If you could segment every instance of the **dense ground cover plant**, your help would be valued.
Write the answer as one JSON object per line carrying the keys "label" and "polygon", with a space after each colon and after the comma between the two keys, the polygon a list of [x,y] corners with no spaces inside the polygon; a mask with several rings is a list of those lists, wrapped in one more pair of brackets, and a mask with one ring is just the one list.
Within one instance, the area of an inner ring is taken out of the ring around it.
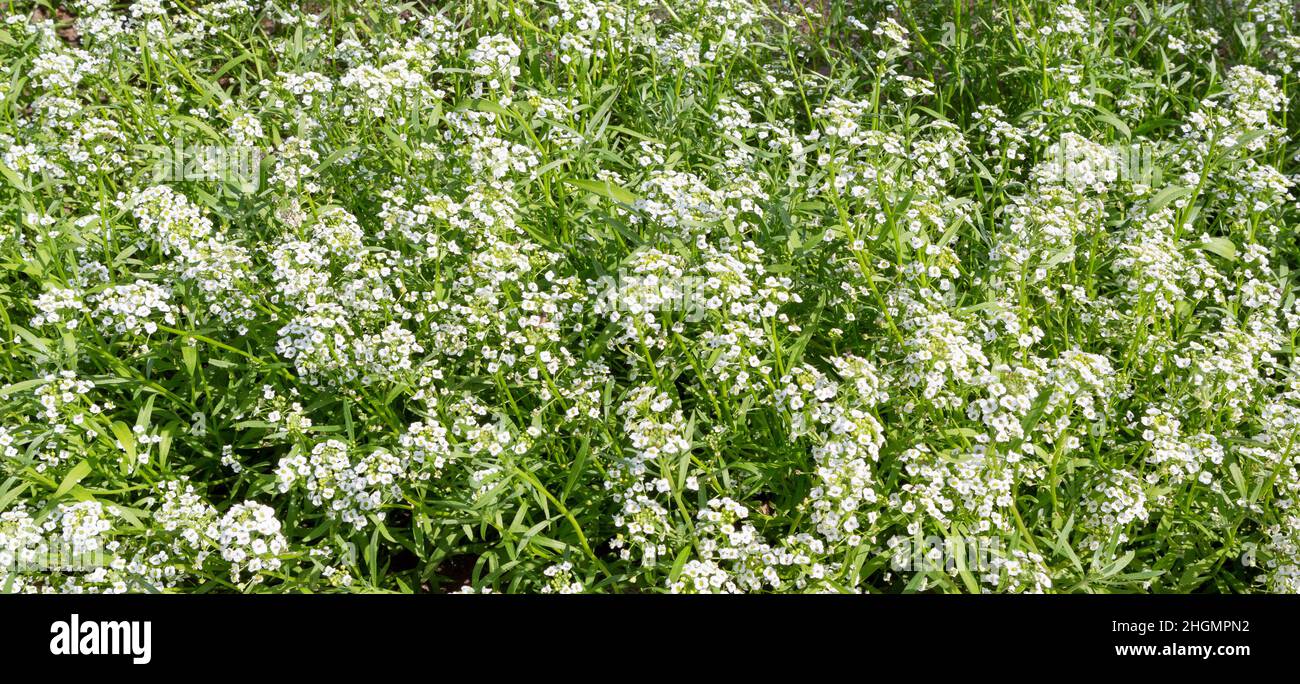
{"label": "dense ground cover plant", "polygon": [[[1300,378],[1296,374],[1294,70],[1300,55],[1288,1],[1169,2],[1106,0],[803,3],[756,0],[479,0],[451,2],[86,1],[0,3],[0,582],[6,591],[989,592],[1300,591]],[[96,558],[90,567],[51,569],[54,555]]]}

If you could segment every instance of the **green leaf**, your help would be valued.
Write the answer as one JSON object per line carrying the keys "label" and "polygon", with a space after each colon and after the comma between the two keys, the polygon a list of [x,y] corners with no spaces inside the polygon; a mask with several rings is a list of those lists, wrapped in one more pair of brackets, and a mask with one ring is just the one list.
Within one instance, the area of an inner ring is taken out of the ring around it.
{"label": "green leaf", "polygon": [[669,584],[674,583],[678,580],[692,549],[690,546],[687,546],[677,555],[669,575]]}
{"label": "green leaf", "polygon": [[11,384],[0,389],[0,397],[4,397],[38,387],[46,383],[45,379],[37,378]]}
{"label": "green leaf", "polygon": [[637,201],[636,195],[621,187],[607,181],[576,179],[564,179],[566,183],[593,193],[626,204],[631,204]]}
{"label": "green leaf", "polygon": [[0,164],[0,176],[2,176],[20,192],[25,193],[32,192],[30,187],[23,178],[3,164]]}
{"label": "green leaf", "polygon": [[61,497],[69,491],[85,477],[92,472],[92,467],[86,460],[81,461],[67,473],[51,498],[56,499]]}
{"label": "green leaf", "polygon": [[469,102],[469,108],[475,109],[481,111],[496,114],[510,118],[516,116],[514,112],[498,103],[494,101],[482,99],[476,99]]}
{"label": "green leaf", "polygon": [[1179,186],[1171,186],[1163,189],[1148,201],[1147,209],[1149,213],[1154,213],[1158,212],[1167,206],[1172,202],[1191,193],[1193,189]]}
{"label": "green leaf", "polygon": [[1132,135],[1130,128],[1117,116],[1104,108],[1096,105],[1094,108],[1097,112],[1096,119],[1108,124],[1114,128],[1120,133],[1125,140],[1131,139]]}
{"label": "green leaf", "polygon": [[1197,245],[1197,247],[1215,254],[1229,261],[1236,261],[1236,248],[1234,243],[1226,237],[1215,237],[1204,243]]}
{"label": "green leaf", "polygon": [[181,349],[182,353],[182,359],[188,375],[194,377],[197,367],[198,356],[196,346],[189,344],[183,344]]}
{"label": "green leaf", "polygon": [[116,421],[111,424],[110,428],[117,439],[119,447],[126,453],[129,462],[134,463],[136,458],[136,444],[132,430],[127,424],[121,421]]}

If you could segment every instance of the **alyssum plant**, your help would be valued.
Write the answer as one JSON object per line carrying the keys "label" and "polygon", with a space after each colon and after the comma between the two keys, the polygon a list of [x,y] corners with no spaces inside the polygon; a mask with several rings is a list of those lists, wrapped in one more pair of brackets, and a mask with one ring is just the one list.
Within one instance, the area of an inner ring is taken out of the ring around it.
{"label": "alyssum plant", "polygon": [[646,592],[1294,592],[1300,589],[1300,415],[1293,73],[1300,57],[1289,1],[1091,0],[820,2],[765,0],[473,0],[455,3],[252,0],[0,1],[0,587],[10,592]]}

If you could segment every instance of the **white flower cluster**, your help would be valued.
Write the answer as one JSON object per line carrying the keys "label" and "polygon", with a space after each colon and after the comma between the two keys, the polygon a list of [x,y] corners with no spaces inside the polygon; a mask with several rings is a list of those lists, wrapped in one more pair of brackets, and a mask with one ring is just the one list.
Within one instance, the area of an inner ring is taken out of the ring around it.
{"label": "white flower cluster", "polygon": [[820,540],[810,535],[798,535],[785,538],[779,545],[771,546],[748,520],[749,512],[746,507],[729,498],[713,498],[699,513],[694,534],[698,541],[698,557],[683,564],[676,579],[667,582],[670,593],[742,593],[769,588],[777,590],[788,585],[801,590],[816,587],[828,575],[828,568],[812,558],[825,553],[826,547]]}
{"label": "white flower cluster", "polygon": [[158,320],[172,327],[176,324],[176,310],[170,302],[171,294],[167,288],[147,281],[138,280],[131,284],[112,286],[99,293],[92,294],[89,299],[93,304],[93,315],[99,319],[104,327],[119,334],[136,335],[151,335],[158,330]]}
{"label": "white flower cluster", "polygon": [[792,436],[810,435],[813,445],[811,451],[816,463],[816,482],[809,494],[811,517],[819,534],[829,542],[844,541],[853,547],[860,543],[862,520],[873,524],[879,512],[867,510],[879,500],[870,463],[879,459],[879,451],[884,441],[884,431],[879,421],[871,412],[874,406],[885,398],[876,369],[870,361],[849,354],[830,361],[846,384],[835,383],[810,366],[804,366],[782,380],[784,387],[776,393],[776,400],[791,413]]}
{"label": "white flower cluster", "polygon": [[669,396],[650,386],[642,386],[632,391],[617,411],[624,418],[623,430],[630,444],[625,455],[611,463],[604,485],[621,508],[613,522],[621,531],[613,544],[624,558],[630,558],[637,552],[643,564],[652,564],[667,551],[666,540],[671,531],[668,511],[664,503],[673,486],[664,476],[668,465],[689,454],[691,443],[684,434],[685,418],[680,410],[674,410],[674,402]]}
{"label": "white flower cluster", "polygon": [[547,567],[542,573],[547,579],[547,583],[542,587],[541,592],[551,594],[580,594],[586,592],[583,583],[575,579],[573,573],[574,567],[571,562],[566,561]]}
{"label": "white flower cluster", "polygon": [[478,76],[489,79],[488,84],[492,90],[502,87],[502,78],[508,83],[521,74],[520,69],[515,63],[521,53],[517,44],[506,35],[486,35],[479,38],[477,45],[469,55],[470,62],[474,65],[474,73]]}
{"label": "white flower cluster", "polygon": [[400,495],[399,483],[405,472],[402,462],[386,450],[379,449],[358,457],[354,456],[346,443],[331,439],[313,446],[309,454],[298,453],[281,459],[276,471],[276,478],[280,492],[286,492],[299,483],[306,489],[309,500],[343,522],[362,528],[369,524],[367,516],[373,515],[382,520],[383,512],[378,510],[386,497]]}
{"label": "white flower cluster", "polygon": [[244,581],[246,574],[252,582],[259,580],[264,573],[273,573],[281,567],[282,561],[280,557],[288,551],[288,544],[274,510],[268,506],[252,502],[243,502],[235,505],[208,527],[206,534],[216,544],[219,556],[230,564],[230,577],[233,582]]}
{"label": "white flower cluster", "polygon": [[1182,433],[1181,422],[1175,415],[1158,407],[1149,407],[1140,418],[1143,440],[1150,443],[1150,451],[1146,458],[1147,462],[1157,467],[1146,475],[1147,482],[1151,484],[1163,483],[1176,486],[1188,480],[1195,480],[1207,486],[1215,482],[1215,474],[1224,462],[1225,450],[1213,435],[1203,433],[1186,438]]}
{"label": "white flower cluster", "polygon": [[1131,525],[1147,521],[1150,513],[1147,507],[1147,494],[1142,482],[1132,472],[1117,469],[1097,474],[1091,493],[1083,502],[1083,515],[1079,521],[1080,529],[1088,535],[1086,545],[1089,550],[1094,551],[1113,545],[1121,545],[1127,542]]}

